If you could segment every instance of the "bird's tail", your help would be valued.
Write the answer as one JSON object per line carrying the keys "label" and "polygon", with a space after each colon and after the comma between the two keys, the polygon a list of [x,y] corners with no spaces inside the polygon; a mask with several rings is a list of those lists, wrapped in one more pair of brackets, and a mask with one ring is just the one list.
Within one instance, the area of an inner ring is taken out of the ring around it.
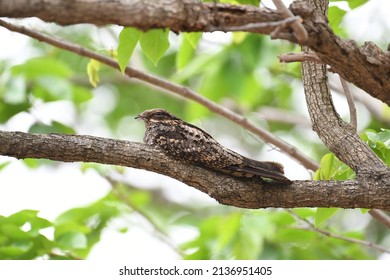
{"label": "bird's tail", "polygon": [[287,184],[291,184],[290,180],[284,176],[284,170],[283,165],[275,162],[265,162],[257,161],[247,158],[246,158],[243,163],[239,168],[241,169],[240,171],[255,175],[260,177],[266,181],[269,181],[277,183]]}

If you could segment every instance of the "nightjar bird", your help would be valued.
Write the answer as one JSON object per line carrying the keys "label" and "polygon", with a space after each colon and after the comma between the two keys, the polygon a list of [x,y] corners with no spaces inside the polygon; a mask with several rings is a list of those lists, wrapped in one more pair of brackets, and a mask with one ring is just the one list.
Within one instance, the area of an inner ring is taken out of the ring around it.
{"label": "nightjar bird", "polygon": [[284,176],[283,166],[275,162],[262,162],[250,159],[224,147],[215,140],[205,131],[180,119],[168,112],[162,109],[152,109],[143,112],[135,118],[140,119],[145,122],[146,131],[144,137],[144,143],[163,151],[167,155],[177,160],[192,163],[196,165],[234,176],[254,178],[264,182],[276,183],[286,185],[292,182]]}

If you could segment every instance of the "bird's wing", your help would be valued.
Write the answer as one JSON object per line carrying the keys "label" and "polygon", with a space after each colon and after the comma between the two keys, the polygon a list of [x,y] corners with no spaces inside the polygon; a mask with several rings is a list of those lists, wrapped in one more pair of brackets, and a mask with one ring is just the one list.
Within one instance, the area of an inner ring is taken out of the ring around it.
{"label": "bird's wing", "polygon": [[291,183],[289,179],[284,176],[283,171],[283,167],[279,163],[271,162],[261,162],[252,160],[245,158],[242,164],[238,165],[231,165],[223,167],[230,172],[234,172],[241,173],[243,177],[249,177],[258,176],[267,181],[269,180],[286,184]]}

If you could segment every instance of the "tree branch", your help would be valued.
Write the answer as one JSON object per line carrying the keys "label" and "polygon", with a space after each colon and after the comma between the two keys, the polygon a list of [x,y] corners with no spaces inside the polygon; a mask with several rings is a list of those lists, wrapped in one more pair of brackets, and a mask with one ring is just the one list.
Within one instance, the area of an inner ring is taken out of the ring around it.
{"label": "tree branch", "polygon": [[226,32],[233,31],[249,31],[261,29],[271,27],[275,27],[275,31],[276,31],[280,28],[284,28],[290,25],[291,25],[301,19],[301,18],[296,16],[292,16],[283,20],[273,22],[269,22],[251,23],[245,25],[239,26],[223,27],[225,26],[219,27],[215,27],[215,30],[209,30],[210,32],[215,31],[222,31]]}
{"label": "tree branch", "polygon": [[291,62],[297,62],[310,61],[319,63],[323,63],[322,62],[315,53],[312,53],[301,52],[297,53],[290,53],[282,54],[278,56],[280,62],[290,63]]}
{"label": "tree branch", "polygon": [[390,228],[390,217],[382,211],[377,209],[370,209],[369,212],[369,214],[382,224],[386,226],[389,230]]}
{"label": "tree branch", "polygon": [[[359,137],[352,126],[344,122],[339,116],[334,108],[327,80],[326,65],[313,62],[302,62],[302,74],[307,105],[314,129],[322,141],[339,159],[351,167],[357,174],[360,178],[365,180],[370,177],[372,182],[379,179],[383,176],[390,177],[390,169],[378,157]],[[326,14],[327,5],[327,1],[315,0],[306,0],[317,6],[319,12]],[[303,46],[303,52],[310,52],[309,48]]]}
{"label": "tree branch", "polygon": [[[334,154],[355,171],[358,177],[361,186],[370,188],[381,181],[386,181],[390,179],[390,170],[385,163],[381,161],[378,157],[359,137],[356,133],[356,129],[342,120],[337,113],[334,108],[328,84],[327,78],[326,65],[313,62],[302,62],[302,74],[307,105],[314,129],[320,138]],[[328,1],[324,0],[305,0],[317,7],[317,13],[327,14]],[[377,220],[380,212],[373,209],[370,214]],[[303,46],[303,52],[310,52],[309,48]],[[383,221],[389,222],[384,215],[381,215]]]}
{"label": "tree branch", "polygon": [[311,8],[306,2],[301,1],[292,3],[290,8],[295,15],[300,15],[304,20],[303,25],[309,34],[309,38],[304,45],[314,51],[322,62],[331,66],[331,70],[337,73],[344,79],[358,86],[374,97],[390,105],[390,82],[384,73],[389,73],[390,69],[390,54],[381,50],[378,46],[371,42],[366,42],[362,47],[358,47],[355,41],[351,40],[344,40],[334,34],[329,25],[326,16],[318,11]]}
{"label": "tree branch", "polygon": [[[293,22],[292,25],[292,29],[294,30],[295,36],[300,44],[303,44],[308,38],[308,34],[307,32],[300,22]],[[273,2],[277,9],[282,15],[283,16],[287,18],[290,18],[294,16],[292,12],[288,9],[286,7],[282,1],[280,0],[273,0]],[[276,29],[271,36],[271,38],[274,38],[279,31],[277,32],[276,33]]]}
{"label": "tree branch", "polygon": [[[390,115],[386,114],[388,106],[379,100],[374,98],[365,92],[360,89],[355,87],[355,88],[350,89],[352,93],[355,100],[363,105],[370,113],[373,117],[386,126],[390,126]],[[339,94],[344,94],[342,89],[339,85],[339,83],[332,79],[329,84],[330,89],[335,92]]]}
{"label": "tree branch", "polygon": [[[265,23],[283,21],[285,17],[280,12],[264,8],[259,8],[251,6],[205,3],[195,0],[170,0],[148,1],[139,0],[115,1],[80,0],[66,1],[44,0],[0,0],[0,17],[12,17],[16,18],[31,17],[36,17],[49,22],[54,22],[64,25],[83,23],[89,23],[99,25],[116,24],[124,26],[132,26],[144,30],[155,28],[168,28],[176,32],[212,31],[244,26],[254,23]],[[369,41],[359,48],[353,40],[344,40],[335,35],[329,26],[325,16],[317,12],[309,5],[303,1],[297,1],[291,5],[290,10],[294,15],[299,16],[303,19],[302,25],[309,35],[306,41],[302,44],[311,48],[324,63],[331,66],[332,71],[339,73],[341,77],[363,89],[374,97],[390,105],[390,80],[388,76],[390,69],[390,53],[384,51]],[[295,43],[299,42],[291,28],[288,27],[278,33],[278,37]],[[275,31],[275,27],[271,25],[265,25],[251,31],[264,34],[270,34]]]}
{"label": "tree branch", "polygon": [[20,159],[29,158],[41,158],[66,162],[92,162],[124,166],[148,170],[174,178],[207,194],[222,204],[238,207],[255,209],[269,207],[281,207],[285,208],[300,207],[318,207],[367,208],[390,209],[390,182],[382,185],[377,185],[370,187],[362,186],[356,181],[295,181],[291,186],[263,185],[258,182],[240,179],[189,164],[177,161],[150,147],[140,143],[82,135],[40,134],[31,134],[19,132],[10,132],[0,131],[0,154]]}
{"label": "tree branch", "polygon": [[356,108],[353,96],[349,88],[348,84],[344,79],[340,77],[340,81],[345,95],[347,100],[348,105],[350,114],[350,124],[355,131],[355,134],[357,131],[357,125],[358,127],[357,120],[357,115]]}
{"label": "tree branch", "polygon": [[[187,87],[181,86],[153,75],[142,72],[130,67],[126,67],[125,74],[129,77],[138,79],[146,83],[177,94],[183,97],[194,101],[204,106],[210,110],[240,125],[244,128],[258,136],[264,141],[274,145],[299,162],[308,169],[315,170],[318,168],[318,163],[302,153],[296,148],[262,128],[257,126],[248,120],[243,116],[236,113],[208,99]],[[0,25],[5,27],[10,30],[17,32],[66,50],[98,61],[112,68],[119,70],[119,65],[116,60],[110,58],[77,45],[62,40],[47,36],[43,34],[27,28],[6,22],[0,19]]]}
{"label": "tree branch", "polygon": [[268,121],[273,122],[278,122],[288,124],[301,126],[306,128],[310,128],[311,127],[311,123],[309,119],[307,117],[292,111],[288,110],[271,107],[263,106],[258,111],[262,118],[263,118]]}
{"label": "tree branch", "polygon": [[389,174],[390,170],[360,138],[355,132],[354,128],[341,119],[335,110],[327,84],[326,70],[326,66],[312,62],[303,62],[302,69],[304,85],[307,104],[313,125],[313,129],[316,131],[320,138],[331,151],[341,160],[352,168],[358,175]]}
{"label": "tree branch", "polygon": [[296,213],[294,211],[288,210],[289,213],[298,220],[302,221],[303,222],[308,226],[306,227],[293,227],[291,228],[299,229],[316,232],[323,235],[348,242],[358,244],[384,252],[390,254],[390,250],[386,248],[371,242],[366,241],[337,234],[317,227],[312,223],[306,219],[301,217]]}

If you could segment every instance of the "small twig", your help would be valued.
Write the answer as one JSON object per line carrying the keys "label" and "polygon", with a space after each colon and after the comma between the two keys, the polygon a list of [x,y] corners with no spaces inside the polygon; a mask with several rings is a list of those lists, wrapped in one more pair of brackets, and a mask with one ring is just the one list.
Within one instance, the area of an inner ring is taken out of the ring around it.
{"label": "small twig", "polygon": [[174,243],[161,227],[157,224],[149,214],[144,211],[121,193],[118,189],[118,184],[120,183],[116,181],[116,180],[109,176],[105,176],[105,177],[110,183],[118,199],[124,203],[135,212],[139,214],[141,216],[149,223],[160,239],[162,241],[170,247],[177,253],[184,258],[185,254],[181,251],[179,250],[178,246],[174,244]]}
{"label": "small twig", "polygon": [[308,219],[303,218],[291,210],[287,210],[290,214],[298,220],[299,220],[305,223],[308,227],[295,227],[293,228],[298,229],[305,230],[315,232],[337,239],[365,246],[371,248],[390,254],[390,250],[384,247],[371,242],[366,241],[354,238],[352,238],[344,236],[325,230],[317,228],[314,224],[307,220]]}
{"label": "small twig", "polygon": [[311,122],[305,116],[290,111],[277,108],[269,107],[262,107],[259,111],[261,117],[268,121],[272,121],[301,126],[306,127],[311,127]]}
{"label": "small twig", "polygon": [[378,250],[379,251],[390,254],[390,250],[384,247],[371,242],[366,241],[358,239],[348,237],[336,234],[329,231],[324,230],[316,228],[306,227],[300,227],[296,226],[298,227],[292,227],[295,229],[299,229],[314,232],[316,232],[327,236],[333,238],[361,245]]}
{"label": "small twig", "polygon": [[[300,21],[296,21],[291,25],[293,29],[298,42],[301,44],[305,42],[308,38],[308,34],[306,30],[303,26]],[[273,0],[274,5],[275,5],[278,10],[285,18],[289,18],[294,17],[294,16],[291,11],[287,8],[281,0]]]}
{"label": "small twig", "polygon": [[357,130],[357,115],[356,108],[353,96],[350,90],[347,82],[340,76],[341,85],[342,85],[347,101],[349,109],[350,115],[350,124],[354,129],[356,133]]}
{"label": "small twig", "polygon": [[[146,83],[179,95],[183,97],[194,101],[202,105],[211,111],[225,117],[258,136],[264,141],[269,143],[277,147],[282,151],[289,155],[310,170],[317,170],[319,166],[317,162],[305,155],[296,148],[262,128],[248,121],[248,119],[208,99],[187,87],[175,84],[159,77],[148,74],[130,67],[126,67],[125,74],[129,77],[138,79]],[[98,61],[115,69],[120,70],[119,65],[117,61],[113,59],[92,51],[79,45],[45,35],[36,31],[0,20],[0,25],[12,31],[20,33],[57,47]]]}
{"label": "small twig", "polygon": [[321,59],[314,53],[310,52],[299,52],[295,53],[290,53],[282,54],[278,56],[280,62],[290,63],[291,62],[300,62],[309,61],[313,62],[322,63]]}
{"label": "small twig", "polygon": [[271,22],[250,23],[245,25],[238,26],[224,27],[210,27],[208,31],[210,32],[217,31],[222,31],[226,32],[233,31],[250,31],[258,29],[269,28],[273,27],[277,28],[279,27],[283,27],[283,28],[289,25],[292,25],[294,22],[301,21],[301,17],[297,16],[293,16],[279,21]]}
{"label": "small twig", "polygon": [[[385,107],[388,107],[388,105],[377,99],[376,99],[362,90],[356,87],[351,90],[355,100],[359,102],[366,107],[366,109],[370,112],[372,116],[384,125],[390,126],[390,116],[383,113]],[[343,94],[343,91],[340,89],[339,84],[334,81],[334,79],[329,79],[329,86],[331,90],[340,94]]]}
{"label": "small twig", "polygon": [[369,214],[379,222],[384,225],[388,228],[390,229],[390,218],[389,216],[385,214],[385,212],[378,209],[372,209],[368,211]]}

